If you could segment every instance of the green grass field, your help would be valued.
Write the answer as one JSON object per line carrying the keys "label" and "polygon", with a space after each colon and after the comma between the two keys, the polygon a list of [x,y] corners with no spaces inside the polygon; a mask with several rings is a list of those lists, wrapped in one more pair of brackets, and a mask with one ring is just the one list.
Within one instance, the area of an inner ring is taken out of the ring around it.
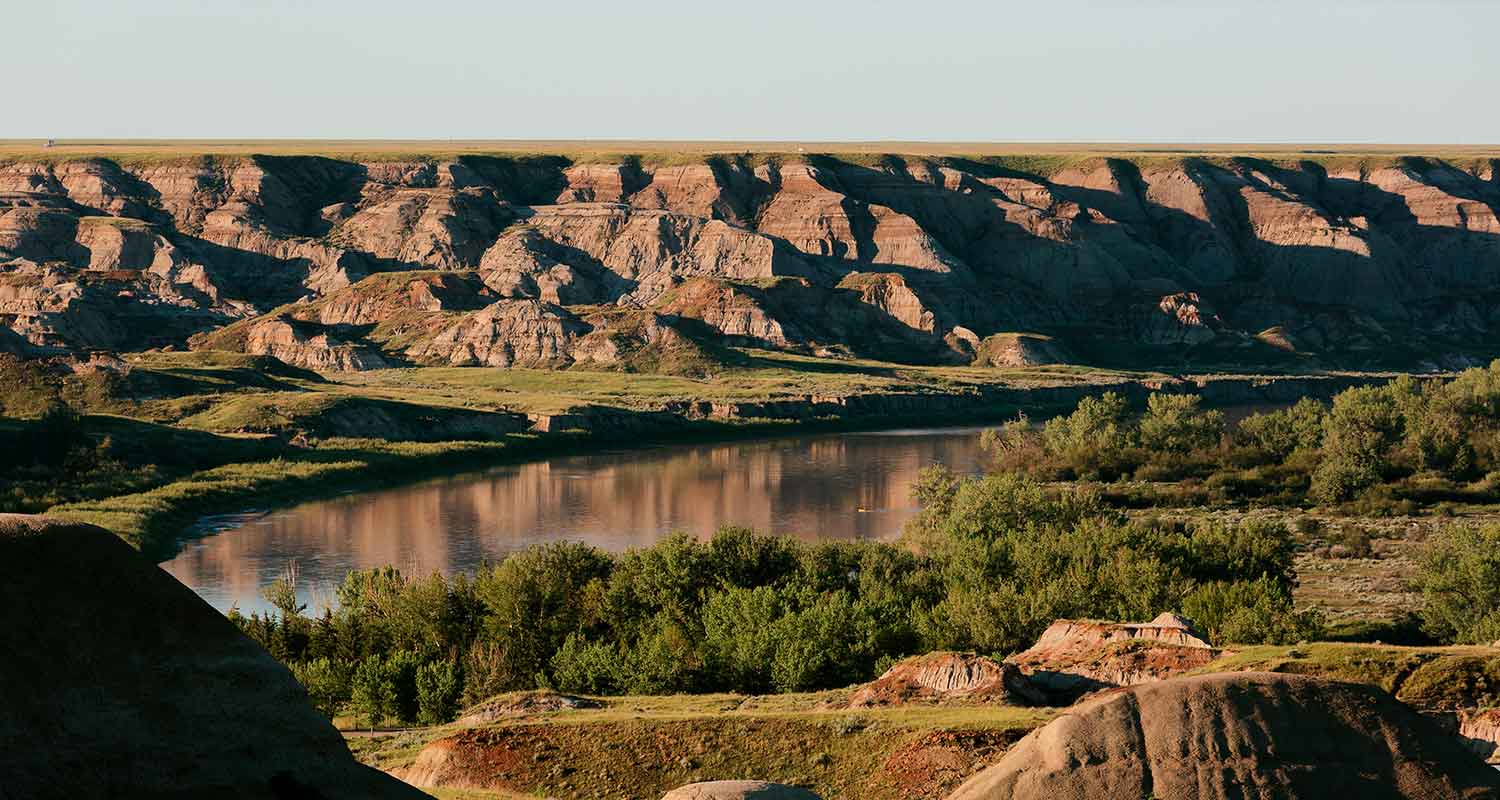
{"label": "green grass field", "polygon": [[699,163],[711,157],[741,156],[753,164],[818,155],[874,166],[889,156],[964,161],[1032,174],[1050,175],[1072,166],[1086,166],[1106,158],[1129,160],[1144,166],[1175,163],[1187,158],[1212,159],[1252,158],[1287,164],[1309,161],[1329,166],[1384,166],[1404,156],[1440,158],[1458,163],[1474,163],[1500,157],[1500,145],[1256,143],[1100,143],[853,141],[491,140],[318,140],[296,139],[244,140],[129,140],[63,139],[48,149],[41,140],[0,140],[0,161],[59,161],[106,157],[128,167],[179,162],[210,156],[219,158],[306,155],[367,162],[410,159],[452,159],[462,156],[561,157],[572,163],[618,163],[628,158],[650,168]]}

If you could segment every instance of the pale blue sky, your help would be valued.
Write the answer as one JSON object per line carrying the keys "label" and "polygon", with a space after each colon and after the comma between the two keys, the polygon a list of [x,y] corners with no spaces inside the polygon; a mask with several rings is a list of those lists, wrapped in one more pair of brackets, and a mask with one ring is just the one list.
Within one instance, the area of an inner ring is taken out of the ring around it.
{"label": "pale blue sky", "polygon": [[1500,2],[1361,0],[1061,0],[1026,2],[771,0],[744,3],[560,0],[533,2],[338,0],[1,0],[7,72],[0,137],[341,138],[625,138],[683,139],[1499,143]]}

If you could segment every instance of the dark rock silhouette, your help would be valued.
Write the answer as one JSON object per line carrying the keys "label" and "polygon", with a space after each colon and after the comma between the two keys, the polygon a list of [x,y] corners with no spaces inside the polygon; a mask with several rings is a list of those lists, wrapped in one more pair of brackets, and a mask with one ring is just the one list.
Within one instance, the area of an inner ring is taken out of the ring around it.
{"label": "dark rock silhouette", "polygon": [[311,707],[292,675],[212,608],[108,531],[41,517],[0,514],[0,619],[7,641],[0,668],[0,798],[98,798],[420,798],[426,795],[353,759],[339,733]]}

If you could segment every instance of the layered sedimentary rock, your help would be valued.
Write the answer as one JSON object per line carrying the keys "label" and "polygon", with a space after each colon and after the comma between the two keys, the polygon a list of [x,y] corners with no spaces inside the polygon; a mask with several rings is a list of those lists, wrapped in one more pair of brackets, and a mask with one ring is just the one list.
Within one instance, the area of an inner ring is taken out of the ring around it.
{"label": "layered sedimentary rock", "polygon": [[1147,684],[1093,699],[1031,734],[956,791],[949,800],[1114,800],[1151,797],[1166,800],[1319,800],[1332,797],[1387,798],[1391,800],[1476,800],[1500,794],[1500,776],[1436,725],[1376,688],[1297,676],[1260,673],[1226,673]]}
{"label": "layered sedimentary rock", "polygon": [[1223,654],[1198,633],[1187,619],[1165,612],[1149,623],[1124,623],[1087,620],[1057,620],[1047,628],[1032,647],[1006,659],[1007,663],[1019,669],[1033,685],[1057,699],[1066,700],[1087,692],[1105,688],[1129,686],[1163,680],[1209,664]]}
{"label": "layered sedimentary rock", "polygon": [[[563,157],[464,156],[367,162],[315,157],[194,157],[125,166],[103,158],[0,164],[0,283],[8,288],[0,323],[28,346],[46,351],[144,347],[170,343],[295,302],[308,304],[362,286],[369,276],[424,269],[471,273],[489,289],[485,301],[536,301],[586,317],[576,306],[648,308],[722,342],[928,363],[1028,363],[1027,353],[997,357],[983,342],[1020,333],[1052,339],[1035,356],[1175,360],[1194,355],[1224,361],[1451,367],[1492,356],[1500,317],[1500,188],[1494,162],[1400,158],[1281,162],[1256,159],[1078,160],[1065,168],[1032,172],[1023,159],[791,156],[706,158],[700,163],[656,165],[635,158],[577,164]],[[415,340],[448,326],[434,322],[393,348],[375,340],[358,342],[388,364],[405,363]],[[518,339],[488,349],[535,350],[523,325]],[[447,360],[522,363],[528,359],[479,355]],[[372,361],[333,359],[326,368],[354,368]],[[352,344],[368,332],[340,330],[333,337]],[[412,307],[439,316],[450,309]]]}
{"label": "layered sedimentary rock", "polygon": [[847,707],[858,708],[893,705],[956,702],[974,702],[1025,705],[1040,705],[1047,699],[1031,685],[1015,666],[975,654],[939,652],[905,659],[893,665],[876,680],[860,688],[851,697]]}

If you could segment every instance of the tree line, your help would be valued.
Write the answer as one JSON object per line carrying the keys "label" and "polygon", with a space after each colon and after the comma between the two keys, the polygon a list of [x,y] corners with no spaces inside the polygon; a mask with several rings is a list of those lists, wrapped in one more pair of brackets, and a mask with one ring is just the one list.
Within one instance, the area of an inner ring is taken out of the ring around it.
{"label": "tree line", "polygon": [[1382,386],[1351,388],[1336,395],[1330,405],[1306,398],[1287,408],[1253,414],[1230,427],[1222,412],[1203,408],[1197,395],[1152,394],[1143,413],[1135,413],[1120,395],[1111,393],[1082,400],[1073,412],[1037,426],[1022,416],[984,437],[1000,469],[1024,471],[1044,479],[1100,482],[1108,500],[1119,505],[1195,505],[1224,502],[1326,507],[1358,514],[1406,513],[1443,502],[1500,502],[1500,360],[1485,368],[1469,368],[1450,380],[1402,376]]}
{"label": "tree line", "polygon": [[929,469],[916,489],[924,507],[901,542],[803,542],[728,526],[704,541],[679,533],[649,547],[614,555],[577,542],[539,545],[469,575],[408,576],[392,568],[351,572],[336,591],[337,606],[311,618],[296,599],[294,574],[283,576],[264,592],[277,611],[230,618],[294,671],[317,706],[330,715],[347,709],[369,724],[395,720],[432,723],[450,720],[460,708],[505,691],[538,688],[593,694],[646,694],[723,691],[754,693],[816,690],[869,680],[900,657],[937,650],[966,650],[1001,656],[1027,647],[1054,618],[1149,619],[1166,610],[1186,613],[1219,642],[1291,642],[1315,636],[1320,620],[1292,608],[1293,540],[1283,527],[1262,523],[1134,521],[1104,505],[1095,491],[1057,491],[1028,476],[1011,473],[961,479],[941,469]]}

